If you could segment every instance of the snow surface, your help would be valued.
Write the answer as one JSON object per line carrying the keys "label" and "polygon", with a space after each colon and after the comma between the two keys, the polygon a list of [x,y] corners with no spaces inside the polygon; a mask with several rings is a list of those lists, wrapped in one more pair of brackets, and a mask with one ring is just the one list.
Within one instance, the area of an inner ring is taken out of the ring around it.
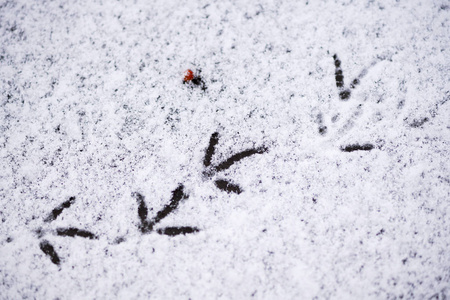
{"label": "snow surface", "polygon": [[[444,0],[284,1],[61,1],[0,1],[0,158],[0,299],[78,299],[444,299],[450,297],[450,3]],[[136,192],[144,196],[150,220],[169,203],[173,191],[182,184],[187,197],[149,233],[140,232]],[[221,173],[206,177],[203,162],[212,133],[220,134],[212,162],[213,166],[242,150],[266,147],[267,152],[246,157]],[[340,100],[336,83],[334,54],[341,62],[345,89],[366,70],[347,101]],[[187,226],[199,228],[199,232],[171,237],[157,233],[156,228]],[[207,90],[182,82],[183,71],[190,68],[201,75]],[[93,233],[98,239],[59,236],[56,229],[73,227]],[[224,192],[213,183],[218,179],[227,180],[243,188],[241,194]],[[44,240],[52,245],[61,261],[55,265],[39,246]],[[76,200],[51,223],[46,218],[72,196]],[[372,144],[373,150],[342,151],[346,146]]]}

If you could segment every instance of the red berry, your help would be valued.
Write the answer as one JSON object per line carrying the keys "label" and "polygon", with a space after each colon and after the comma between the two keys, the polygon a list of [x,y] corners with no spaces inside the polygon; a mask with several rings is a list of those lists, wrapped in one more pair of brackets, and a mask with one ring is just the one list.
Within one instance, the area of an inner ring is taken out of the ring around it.
{"label": "red berry", "polygon": [[194,74],[192,70],[189,69],[185,71],[184,74],[185,74],[184,81],[185,82],[192,81],[190,80],[194,79]]}

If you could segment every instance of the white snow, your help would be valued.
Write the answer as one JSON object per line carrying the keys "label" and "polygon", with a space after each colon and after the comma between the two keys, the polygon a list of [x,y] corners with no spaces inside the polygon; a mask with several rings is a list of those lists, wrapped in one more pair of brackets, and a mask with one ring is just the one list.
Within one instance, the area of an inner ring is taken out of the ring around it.
{"label": "white snow", "polygon": [[[252,299],[445,299],[450,297],[450,46],[450,5],[445,1],[432,0],[298,1],[37,1],[12,0],[0,3],[0,282],[0,299]],[[171,201],[172,192],[182,185],[186,198],[148,233],[142,233],[136,192],[144,196],[150,221]],[[244,158],[225,170],[207,176],[203,161],[213,132],[220,134],[211,163],[213,167],[241,151],[266,147],[269,151]],[[335,53],[342,65],[345,89],[366,70],[347,101],[340,100],[335,75]],[[156,233],[159,228],[177,227],[197,227],[200,231],[174,237]],[[181,82],[187,68],[201,75],[207,89]],[[74,227],[94,234],[98,239],[57,235],[57,230]],[[214,184],[220,179],[240,186],[242,193],[227,193]],[[51,244],[61,261],[56,265],[39,245],[45,240]],[[50,222],[43,221],[72,196],[76,201]],[[346,152],[341,149],[354,145],[373,144],[373,150]]]}

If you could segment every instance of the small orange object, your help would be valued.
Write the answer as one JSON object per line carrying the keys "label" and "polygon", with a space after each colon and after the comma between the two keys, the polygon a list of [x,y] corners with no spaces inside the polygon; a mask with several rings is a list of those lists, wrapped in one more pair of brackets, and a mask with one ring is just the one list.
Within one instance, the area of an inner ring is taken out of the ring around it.
{"label": "small orange object", "polygon": [[184,82],[188,82],[192,80],[193,78],[194,80],[194,74],[192,70],[189,69],[184,72],[185,76],[184,78]]}

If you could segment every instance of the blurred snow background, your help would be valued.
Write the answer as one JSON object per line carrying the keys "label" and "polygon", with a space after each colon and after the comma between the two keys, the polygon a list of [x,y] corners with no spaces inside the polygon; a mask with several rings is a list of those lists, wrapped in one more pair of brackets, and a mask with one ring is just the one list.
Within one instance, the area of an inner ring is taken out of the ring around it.
{"label": "blurred snow background", "polygon": [[[0,6],[0,220],[0,299],[104,299],[109,298],[198,299],[444,299],[450,295],[450,146],[450,4],[446,1],[163,1],[1,1]],[[138,191],[144,196],[151,217],[170,201],[171,191],[182,183],[189,198],[172,214],[163,220],[160,226],[194,226],[201,229],[200,233],[173,237],[152,233],[144,235],[138,230],[138,206],[131,193]],[[269,152],[243,159],[220,176],[242,186],[243,194],[228,194],[203,177],[203,158],[212,132],[221,134],[213,161],[218,162],[248,148],[267,146]],[[340,101],[335,79],[334,54],[340,58],[346,87],[364,70],[368,71],[347,101]],[[95,233],[99,240],[56,236],[53,231],[60,227],[75,227]],[[56,265],[39,249],[40,227],[61,258],[61,265]],[[208,90],[182,84],[184,70],[200,70]],[[73,195],[77,201],[50,224],[43,223],[49,212]],[[375,147],[370,151],[342,152],[341,146],[370,143]]]}

